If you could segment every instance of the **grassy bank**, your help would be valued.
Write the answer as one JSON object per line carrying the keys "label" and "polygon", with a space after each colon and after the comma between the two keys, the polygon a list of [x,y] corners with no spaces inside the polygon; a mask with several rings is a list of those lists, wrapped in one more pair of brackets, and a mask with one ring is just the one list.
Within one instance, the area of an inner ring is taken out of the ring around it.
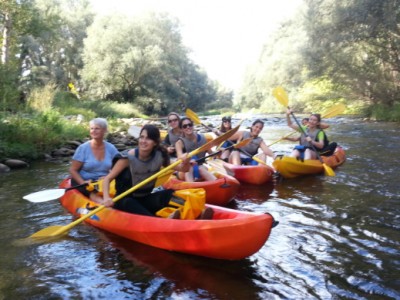
{"label": "grassy bank", "polygon": [[[96,117],[103,117],[108,119],[110,126],[109,131],[111,132],[119,126],[117,118],[130,118],[134,117],[147,118],[132,104],[104,101],[96,101],[79,99],[78,95],[63,91],[58,91],[55,86],[50,85],[31,93],[25,106],[19,108],[19,112],[0,112],[0,162],[8,158],[18,158],[28,160],[33,160],[42,158],[44,154],[48,153],[70,140],[88,138],[88,121]],[[348,105],[347,113],[354,114],[360,114],[373,120],[382,121],[391,121],[400,122],[400,103],[392,107],[387,107],[380,105],[370,106],[366,108],[357,108]],[[205,115],[226,114],[229,108],[219,110],[215,109],[201,114]]]}
{"label": "grassy bank", "polygon": [[59,91],[53,86],[50,85],[45,88],[37,91],[32,92],[25,107],[16,112],[0,112],[0,162],[10,158],[17,158],[29,161],[42,158],[45,154],[50,152],[63,144],[69,140],[88,138],[89,126],[88,122],[95,117],[103,117],[108,119],[110,126],[109,131],[112,132],[114,127],[118,126],[116,118],[144,117],[133,105],[102,101],[81,100],[75,95],[68,92]]}

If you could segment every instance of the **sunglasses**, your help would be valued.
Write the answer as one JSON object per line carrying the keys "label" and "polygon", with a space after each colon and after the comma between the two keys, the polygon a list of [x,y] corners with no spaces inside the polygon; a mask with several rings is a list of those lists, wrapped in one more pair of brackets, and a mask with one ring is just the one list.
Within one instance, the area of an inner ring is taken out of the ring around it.
{"label": "sunglasses", "polygon": [[231,120],[230,119],[226,119],[222,121],[225,122],[229,122],[230,124]]}
{"label": "sunglasses", "polygon": [[189,123],[187,124],[183,124],[182,127],[184,129],[193,127],[193,123]]}
{"label": "sunglasses", "polygon": [[169,118],[168,123],[176,122],[179,120],[176,118],[174,119],[170,119]]}

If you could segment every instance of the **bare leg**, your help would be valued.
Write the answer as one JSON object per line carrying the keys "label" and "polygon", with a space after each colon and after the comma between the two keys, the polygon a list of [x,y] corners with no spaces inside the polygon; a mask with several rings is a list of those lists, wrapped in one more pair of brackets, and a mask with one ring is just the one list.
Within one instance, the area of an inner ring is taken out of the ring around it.
{"label": "bare leg", "polygon": [[232,152],[229,158],[229,162],[232,164],[237,165],[241,165],[240,153],[237,151],[232,151]]}
{"label": "bare leg", "polygon": [[217,179],[216,177],[203,166],[199,166],[199,168],[200,176],[206,181],[213,181]]}

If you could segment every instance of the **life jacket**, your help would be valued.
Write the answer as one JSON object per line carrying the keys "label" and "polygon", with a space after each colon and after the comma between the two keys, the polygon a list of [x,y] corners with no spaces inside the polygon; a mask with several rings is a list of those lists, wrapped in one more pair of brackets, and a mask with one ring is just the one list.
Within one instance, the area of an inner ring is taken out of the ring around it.
{"label": "life jacket", "polygon": [[[310,133],[309,128],[306,127],[306,128],[303,127],[307,135],[313,139],[314,141],[318,142],[318,136],[320,132],[323,132],[324,139],[323,142],[323,146],[320,150],[319,148],[315,147],[318,152],[319,152],[329,146],[329,141],[325,132],[321,129],[311,132]],[[311,147],[310,146],[306,139],[306,137],[302,132],[300,139],[300,145],[307,147]]]}
{"label": "life jacket", "polygon": [[[139,150],[135,147],[133,155],[128,153],[128,150],[122,152],[114,157],[113,164],[115,164],[118,159],[129,159],[129,167],[125,168],[116,178],[116,182],[115,186],[116,190],[116,196],[124,192],[139,183],[145,180],[159,171],[163,165],[164,161],[161,151],[157,150],[152,153],[150,159],[146,161],[142,161],[138,158],[139,156]],[[142,197],[148,195],[153,189],[155,184],[155,180],[153,180],[132,193],[133,196],[138,197]]]}
{"label": "life jacket", "polygon": [[255,138],[253,138],[251,137],[251,133],[247,131],[246,131],[244,132],[243,133],[243,140],[250,138],[252,138],[250,143],[249,143],[245,146],[241,147],[241,149],[252,155],[254,155],[258,153],[258,150],[263,139],[259,136]]}
{"label": "life jacket", "polygon": [[[180,137],[179,139],[183,141],[184,147],[183,151],[188,153],[202,146],[208,142],[203,134],[198,134],[197,132],[197,137],[195,142],[185,137]],[[205,155],[205,151],[198,153],[196,157],[199,158],[203,158]]]}

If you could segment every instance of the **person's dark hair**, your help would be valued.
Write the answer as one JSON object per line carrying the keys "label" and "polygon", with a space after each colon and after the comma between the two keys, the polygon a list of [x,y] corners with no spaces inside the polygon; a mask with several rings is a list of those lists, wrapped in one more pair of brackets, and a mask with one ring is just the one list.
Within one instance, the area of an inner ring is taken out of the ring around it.
{"label": "person's dark hair", "polygon": [[145,129],[148,137],[156,143],[154,150],[159,150],[162,152],[163,160],[163,165],[165,166],[169,165],[170,161],[170,159],[167,150],[164,145],[161,144],[160,130],[155,126],[150,124],[145,124],[142,128],[140,132],[140,136]]}
{"label": "person's dark hair", "polygon": [[[228,131],[227,130],[223,124],[226,120],[227,121],[231,122],[231,117],[229,116],[224,116],[222,119],[222,120],[219,131],[224,132]],[[232,129],[232,126],[230,122],[230,126],[228,130]]]}
{"label": "person's dark hair", "polygon": [[263,126],[261,127],[264,127],[264,123],[261,119],[257,119],[252,123],[252,127],[253,126],[259,123]]}
{"label": "person's dark hair", "polygon": [[313,113],[312,115],[311,113],[311,116],[315,116],[317,118],[318,122],[321,122],[321,114],[317,113]]}
{"label": "person's dark hair", "polygon": [[182,128],[182,125],[185,120],[189,120],[192,124],[193,122],[190,118],[186,117],[184,117],[180,119],[179,124],[179,128]]}

